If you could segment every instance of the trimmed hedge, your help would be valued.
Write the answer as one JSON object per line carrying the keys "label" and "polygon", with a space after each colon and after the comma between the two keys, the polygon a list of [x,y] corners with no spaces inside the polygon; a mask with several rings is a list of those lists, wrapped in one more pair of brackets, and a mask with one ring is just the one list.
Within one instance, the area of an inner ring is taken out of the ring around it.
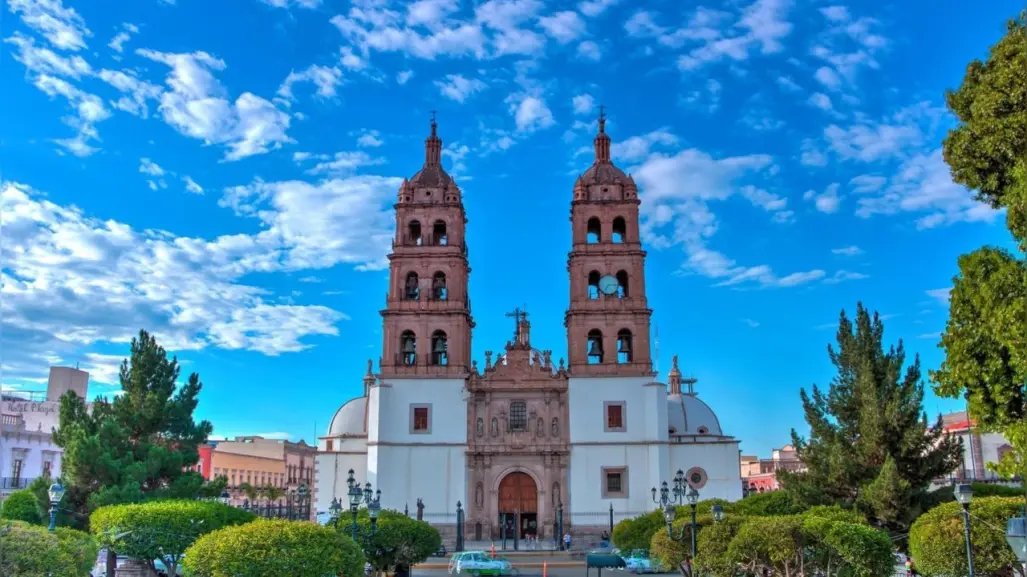
{"label": "trimmed hedge", "polygon": [[0,510],[0,518],[14,520],[22,521],[30,524],[39,525],[43,524],[43,520],[40,514],[36,497],[34,493],[27,489],[12,492],[4,501]]}
{"label": "trimmed hedge", "polygon": [[[89,534],[66,528],[59,528],[51,534],[45,527],[31,525],[17,520],[10,524],[10,532],[0,537],[0,574],[4,577],[39,577],[45,575],[52,577],[81,577],[88,574],[96,559],[99,547]],[[0,523],[0,529],[6,527],[8,523]]]}
{"label": "trimmed hedge", "polygon": [[[958,502],[949,502],[938,506],[919,517],[912,525],[909,536],[910,551],[918,572],[926,577],[958,575],[965,575],[967,570],[962,509]],[[1015,555],[1006,541],[1004,531],[1008,518],[1020,516],[1024,498],[1006,497],[975,497],[970,505],[972,543],[976,576],[981,577],[1010,575],[1009,568],[1018,564]]]}

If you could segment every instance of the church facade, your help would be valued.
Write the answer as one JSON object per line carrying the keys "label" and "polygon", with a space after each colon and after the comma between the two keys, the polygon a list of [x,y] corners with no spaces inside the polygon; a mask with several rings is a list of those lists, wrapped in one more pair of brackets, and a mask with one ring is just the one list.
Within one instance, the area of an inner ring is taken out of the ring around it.
{"label": "church facade", "polygon": [[382,507],[398,510],[413,509],[420,502],[424,519],[444,529],[455,526],[458,501],[465,511],[465,536],[469,541],[498,538],[502,531],[551,539],[558,506],[562,506],[564,527],[573,534],[598,534],[608,526],[611,508],[615,521],[654,509],[651,490],[680,470],[704,498],[741,499],[738,440],[724,433],[714,412],[694,393],[694,379],[683,379],[675,359],[666,383],[657,382],[653,368],[644,270],[646,254],[640,240],[638,191],[633,179],[613,164],[604,116],[600,115],[594,162],[574,183],[571,205],[572,240],[568,260],[571,293],[565,318],[568,358],[554,361],[551,351],[533,347],[528,313],[518,310],[510,314],[515,333],[502,351],[485,351],[483,368],[472,357],[473,320],[468,292],[470,269],[464,235],[466,220],[460,188],[441,166],[442,143],[433,119],[423,168],[400,186],[396,205],[396,234],[390,259],[389,290],[383,317],[383,345],[377,373],[369,360],[363,395],[341,405],[320,441],[315,467],[314,506],[326,512],[335,497],[346,503],[348,470],[382,491]]}

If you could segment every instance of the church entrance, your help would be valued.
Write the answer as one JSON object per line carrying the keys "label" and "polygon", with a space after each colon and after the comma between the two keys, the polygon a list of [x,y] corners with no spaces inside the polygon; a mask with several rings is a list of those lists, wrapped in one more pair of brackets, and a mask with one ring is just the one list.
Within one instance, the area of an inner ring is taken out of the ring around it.
{"label": "church entrance", "polygon": [[498,510],[501,530],[506,538],[511,539],[515,538],[524,539],[529,536],[538,536],[540,532],[538,522],[538,489],[531,476],[523,472],[512,472],[503,478],[499,486],[499,496]]}

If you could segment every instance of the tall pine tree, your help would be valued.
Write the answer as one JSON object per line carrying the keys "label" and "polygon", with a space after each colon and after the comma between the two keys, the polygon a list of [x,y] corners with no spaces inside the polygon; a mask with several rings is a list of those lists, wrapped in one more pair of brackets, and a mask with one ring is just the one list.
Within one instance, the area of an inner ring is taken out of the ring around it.
{"label": "tall pine tree", "polygon": [[806,472],[780,475],[783,487],[805,502],[853,504],[872,519],[896,530],[906,529],[919,512],[931,480],[949,473],[958,465],[962,450],[958,439],[944,437],[940,416],[934,427],[929,426],[922,407],[924,391],[918,357],[904,371],[905,355],[902,343],[885,351],[883,343],[884,326],[878,314],[871,314],[859,303],[853,323],[842,310],[837,337],[837,349],[829,345],[828,352],[837,372],[826,393],[814,384],[811,395],[804,388],[800,393],[810,433],[807,439],[792,431],[793,442],[798,456],[806,466]]}
{"label": "tall pine tree", "polygon": [[194,497],[202,492],[203,479],[198,473],[184,470],[198,462],[198,446],[206,441],[213,428],[208,421],[195,422],[193,416],[202,386],[196,373],[191,374],[186,383],[178,384],[180,365],[145,331],[140,331],[139,337],[132,340],[130,358],[123,362],[120,371],[120,382],[123,393],[112,400],[98,399],[89,412],[83,399],[68,393],[61,400],[59,428],[54,441],[63,449],[62,476],[67,487],[66,503],[83,518],[94,508],[109,504],[135,502],[151,497]]}

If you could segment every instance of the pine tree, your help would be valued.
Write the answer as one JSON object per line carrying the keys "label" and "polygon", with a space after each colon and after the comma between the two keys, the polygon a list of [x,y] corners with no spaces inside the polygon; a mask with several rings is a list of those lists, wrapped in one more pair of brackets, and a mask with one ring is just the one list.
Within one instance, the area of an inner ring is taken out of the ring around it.
{"label": "pine tree", "polygon": [[200,474],[183,469],[198,463],[198,446],[205,442],[213,428],[208,421],[195,422],[193,416],[202,386],[196,373],[191,374],[185,383],[178,385],[179,367],[176,358],[168,359],[166,351],[145,331],[140,331],[139,337],[132,340],[130,358],[123,362],[120,371],[120,382],[123,393],[112,400],[98,399],[89,412],[84,400],[70,392],[61,398],[59,430],[55,433],[55,443],[63,448],[62,475],[67,491],[65,504],[76,511],[80,520],[97,507],[109,504],[137,502],[150,497],[193,497],[201,493],[203,481]]}
{"label": "pine tree", "polygon": [[792,431],[793,442],[798,456],[806,467],[806,472],[780,475],[784,488],[809,504],[841,503],[854,505],[874,520],[895,529],[906,529],[918,514],[929,484],[933,479],[951,472],[958,464],[962,450],[958,439],[944,437],[940,416],[934,427],[929,426],[922,407],[924,391],[918,357],[903,371],[905,355],[902,343],[885,351],[883,344],[884,325],[877,313],[871,314],[859,303],[853,324],[842,310],[837,337],[837,349],[829,345],[828,353],[838,372],[825,393],[814,384],[811,395],[803,389],[800,393],[810,433],[807,439]]}

